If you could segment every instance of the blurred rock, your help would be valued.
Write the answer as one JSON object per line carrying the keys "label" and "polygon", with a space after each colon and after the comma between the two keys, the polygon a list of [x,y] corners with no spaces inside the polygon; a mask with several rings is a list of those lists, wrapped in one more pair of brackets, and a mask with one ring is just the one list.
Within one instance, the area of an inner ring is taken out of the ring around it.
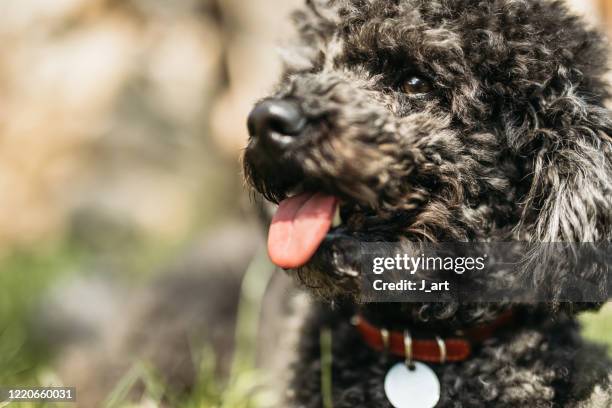
{"label": "blurred rock", "polygon": [[[172,7],[163,2],[149,1],[79,0],[12,0],[4,5],[0,23],[0,40],[4,45],[0,53],[0,88],[3,96],[0,105],[0,200],[0,248],[7,251],[16,246],[29,246],[60,239],[74,211],[99,206],[108,212],[113,211],[153,237],[171,238],[189,231],[195,218],[200,218],[203,192],[217,187],[201,181],[207,177],[219,178],[221,183],[239,184],[238,172],[231,173],[214,150],[207,135],[209,109],[217,92],[221,70],[221,32],[209,0],[173,2]],[[212,210],[232,209],[224,203],[218,204],[211,194]]]}

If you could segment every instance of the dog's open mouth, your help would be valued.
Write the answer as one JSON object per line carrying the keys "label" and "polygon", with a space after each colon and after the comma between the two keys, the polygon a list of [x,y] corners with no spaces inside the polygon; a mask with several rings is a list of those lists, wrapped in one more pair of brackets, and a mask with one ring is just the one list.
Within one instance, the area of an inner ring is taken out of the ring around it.
{"label": "dog's open mouth", "polygon": [[358,204],[345,195],[300,188],[299,192],[281,200],[271,223],[268,236],[268,251],[270,258],[275,265],[285,269],[297,269],[309,263],[323,244],[342,241],[345,247],[348,241],[361,242],[394,241],[402,228],[409,220],[410,214],[404,212],[388,211]]}
{"label": "dog's open mouth", "polygon": [[339,201],[336,197],[320,193],[305,192],[283,200],[280,204],[271,222],[268,239],[268,252],[273,263],[280,267],[287,269],[294,269],[305,265],[315,253],[332,227],[340,223],[339,208]]}

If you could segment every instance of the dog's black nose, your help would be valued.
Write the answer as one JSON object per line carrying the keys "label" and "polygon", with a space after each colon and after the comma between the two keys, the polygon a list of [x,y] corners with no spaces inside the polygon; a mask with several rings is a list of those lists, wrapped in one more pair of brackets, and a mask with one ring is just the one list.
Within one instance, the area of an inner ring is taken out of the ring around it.
{"label": "dog's black nose", "polygon": [[283,147],[293,142],[295,136],[299,135],[306,125],[306,119],[297,102],[279,99],[268,99],[257,104],[251,112],[247,122],[249,133],[251,137],[260,139],[262,142],[274,145],[277,147]]}

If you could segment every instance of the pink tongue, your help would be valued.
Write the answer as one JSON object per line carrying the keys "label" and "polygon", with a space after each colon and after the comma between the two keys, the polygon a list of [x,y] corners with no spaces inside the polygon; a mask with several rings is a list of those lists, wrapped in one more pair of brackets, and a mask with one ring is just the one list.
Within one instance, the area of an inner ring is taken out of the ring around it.
{"label": "pink tongue", "polygon": [[304,193],[284,200],[280,204],[270,226],[268,238],[268,253],[273,263],[280,267],[287,269],[293,269],[305,265],[314,254],[329,230],[332,223],[338,200],[332,196],[325,195],[321,193]]}

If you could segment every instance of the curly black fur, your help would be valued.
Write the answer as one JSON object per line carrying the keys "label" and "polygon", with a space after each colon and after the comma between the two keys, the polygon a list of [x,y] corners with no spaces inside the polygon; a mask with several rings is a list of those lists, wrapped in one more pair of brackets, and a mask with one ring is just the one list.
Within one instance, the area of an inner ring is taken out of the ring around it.
{"label": "curly black fur", "polygon": [[[602,75],[607,71],[607,47],[601,35],[570,14],[560,1],[528,0],[307,0],[305,8],[294,15],[301,37],[274,97],[298,101],[309,122],[295,146],[274,157],[261,151],[256,140],[251,140],[244,157],[246,179],[266,198],[276,203],[296,188],[330,193],[342,198],[345,226],[331,233],[311,261],[295,273],[304,284],[322,297],[350,306],[361,281],[345,256],[352,242],[391,240],[442,242],[455,241],[523,241],[533,243],[535,249],[526,256],[525,265],[542,259],[536,248],[539,242],[609,242],[612,238],[612,121],[604,102],[610,96]],[[441,406],[612,406],[612,393],[607,377],[612,377],[610,364],[595,372],[582,362],[604,358],[585,351],[571,317],[576,310],[595,307],[599,304],[554,304],[529,308],[527,314],[540,322],[486,344],[466,363],[436,368],[444,386]],[[315,343],[322,320],[331,319],[334,330],[334,406],[389,406],[379,386],[389,362],[367,350],[356,338],[341,311],[319,308],[307,326],[294,381],[296,406],[320,407],[318,347]],[[418,304],[359,306],[383,324],[426,324],[433,328],[468,325],[493,319],[507,304]],[[568,274],[580,273],[556,261],[535,280],[554,297],[568,290]],[[608,297],[612,280],[607,267],[583,272],[600,283],[601,296]],[[418,94],[404,93],[403,83],[414,75],[428,81],[432,89]]]}

